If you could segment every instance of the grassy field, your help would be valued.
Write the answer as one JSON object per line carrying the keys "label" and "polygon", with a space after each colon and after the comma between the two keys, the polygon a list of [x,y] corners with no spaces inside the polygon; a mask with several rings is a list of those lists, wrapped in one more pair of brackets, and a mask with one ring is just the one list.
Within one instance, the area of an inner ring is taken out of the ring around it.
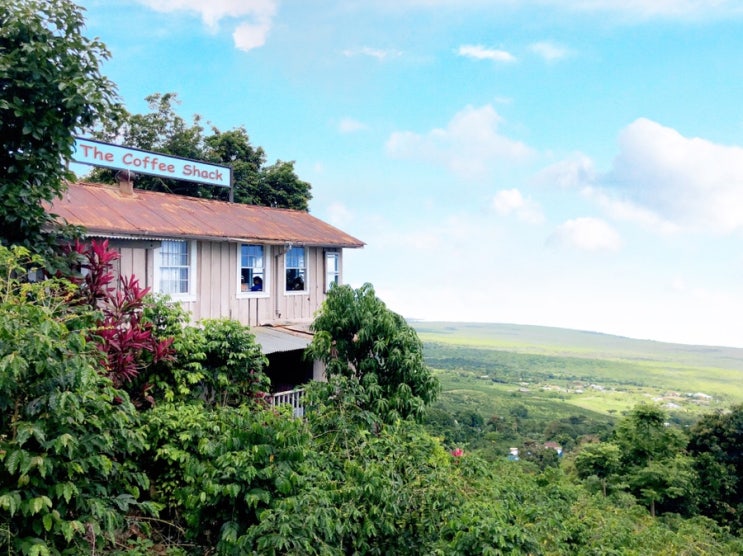
{"label": "grassy field", "polygon": [[692,346],[633,339],[596,333],[535,326],[498,324],[427,322],[411,322],[422,340],[427,363],[436,371],[443,387],[443,399],[448,404],[472,403],[486,413],[501,411],[520,402],[558,416],[577,413],[612,415],[620,414],[638,403],[652,401],[664,406],[670,413],[680,416],[696,415],[743,402],[743,349],[722,347]]}

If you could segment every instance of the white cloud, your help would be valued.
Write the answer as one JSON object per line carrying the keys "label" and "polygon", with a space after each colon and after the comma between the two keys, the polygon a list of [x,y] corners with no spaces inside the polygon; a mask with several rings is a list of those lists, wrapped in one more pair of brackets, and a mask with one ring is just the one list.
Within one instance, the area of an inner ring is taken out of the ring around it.
{"label": "white cloud", "polygon": [[493,199],[493,207],[497,213],[505,216],[514,214],[521,220],[528,223],[537,224],[543,222],[544,218],[542,213],[537,203],[530,199],[525,199],[518,189],[512,189],[498,191]]}
{"label": "white cloud", "polygon": [[539,8],[549,6],[562,10],[576,12],[607,12],[634,19],[665,18],[700,18],[721,17],[743,14],[743,8],[738,0],[469,0],[463,5],[462,0],[374,0],[373,6],[397,10],[409,8],[438,9],[447,7],[472,10],[491,9],[498,6],[513,8],[529,8],[535,6]]}
{"label": "white cloud", "polygon": [[360,131],[367,129],[367,127],[364,123],[349,117],[347,117],[340,120],[338,124],[338,131],[341,133],[352,133]]}
{"label": "white cloud", "polygon": [[487,48],[480,45],[464,45],[459,47],[458,52],[460,56],[472,58],[479,60],[490,60],[498,62],[515,62],[516,58],[507,51]]}
{"label": "white cloud", "polygon": [[675,233],[679,231],[679,226],[663,218],[653,211],[645,207],[640,206],[630,200],[617,198],[612,196],[605,190],[588,186],[582,189],[582,194],[597,203],[605,212],[610,217],[615,220],[622,221],[634,222],[663,235],[667,235]]}
{"label": "white cloud", "polygon": [[238,49],[247,51],[264,45],[277,9],[277,0],[136,0],[154,10],[165,13],[180,11],[194,12],[200,15],[204,23],[215,32],[221,20],[228,18],[236,19],[238,23],[233,34],[235,45]]}
{"label": "white cloud", "polygon": [[556,61],[566,57],[570,54],[570,51],[564,46],[548,41],[540,41],[529,46],[530,50],[548,62]]}
{"label": "white cloud", "polygon": [[473,238],[486,237],[492,239],[499,236],[499,225],[485,214],[466,212],[441,216],[434,222],[416,221],[413,226],[401,227],[386,217],[381,217],[374,222],[373,229],[367,229],[362,235],[369,245],[369,249],[377,249],[380,253],[393,251],[401,253],[406,265],[410,267],[430,265],[431,252],[441,257],[443,253],[465,253],[472,250]]}
{"label": "white cloud", "polygon": [[345,57],[352,57],[360,55],[372,57],[382,61],[388,58],[398,57],[402,55],[401,51],[390,49],[380,49],[368,47],[363,47],[355,49],[347,49],[342,52]]}
{"label": "white cloud", "polygon": [[522,142],[511,139],[499,133],[498,127],[502,120],[490,104],[479,108],[468,106],[454,116],[445,128],[436,128],[424,134],[407,131],[398,131],[391,134],[386,144],[387,154],[393,158],[419,160],[434,164],[442,164],[451,171],[466,178],[481,178],[498,164],[506,160],[510,164],[526,159],[532,154],[532,150]]}
{"label": "white cloud", "polygon": [[740,4],[734,0],[546,0],[546,3],[559,7],[577,11],[607,11],[621,13],[645,18],[661,16],[666,17],[682,17],[699,14],[703,15],[707,12],[713,10],[741,12]]}
{"label": "white cloud", "polygon": [[563,188],[579,188],[591,185],[595,183],[597,175],[593,162],[590,158],[582,153],[578,152],[564,160],[556,163],[540,171],[535,177],[535,182],[543,185],[552,186],[557,186]]}
{"label": "white cloud", "polygon": [[328,206],[326,210],[328,221],[335,226],[342,227],[353,221],[354,216],[350,209],[345,204],[338,202],[334,202]]}
{"label": "white cloud", "polygon": [[661,219],[686,228],[710,230],[719,233],[728,233],[743,229],[743,148],[716,144],[702,138],[687,138],[675,130],[646,119],[638,119],[620,133],[620,151],[614,162],[612,171],[602,179],[606,185],[623,194],[635,204],[655,213]]}
{"label": "white cloud", "polygon": [[548,240],[548,243],[571,247],[587,251],[616,251],[622,246],[620,235],[607,223],[600,219],[592,217],[582,217],[567,221],[556,228]]}
{"label": "white cloud", "polygon": [[233,34],[233,38],[235,45],[239,50],[248,51],[264,45],[271,27],[271,21],[267,19],[253,23],[242,23],[236,28]]}

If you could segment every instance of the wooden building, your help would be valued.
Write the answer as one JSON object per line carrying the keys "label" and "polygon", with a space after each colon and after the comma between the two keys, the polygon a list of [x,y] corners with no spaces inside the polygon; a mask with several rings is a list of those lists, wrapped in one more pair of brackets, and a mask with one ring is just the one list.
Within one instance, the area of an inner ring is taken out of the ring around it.
{"label": "wooden building", "polygon": [[[230,203],[133,189],[132,183],[124,181],[117,186],[91,183],[72,183],[64,195],[49,207],[49,211],[71,224],[85,226],[87,238],[106,239],[120,254],[116,270],[121,275],[134,275],[154,292],[167,294],[190,312],[194,321],[206,318],[231,318],[250,326],[271,362],[269,374],[276,389],[304,382],[297,377],[298,353],[310,342],[309,325],[323,301],[330,286],[343,281],[343,249],[363,247],[363,242],[303,211]],[[317,378],[318,368],[304,362],[303,378]]]}

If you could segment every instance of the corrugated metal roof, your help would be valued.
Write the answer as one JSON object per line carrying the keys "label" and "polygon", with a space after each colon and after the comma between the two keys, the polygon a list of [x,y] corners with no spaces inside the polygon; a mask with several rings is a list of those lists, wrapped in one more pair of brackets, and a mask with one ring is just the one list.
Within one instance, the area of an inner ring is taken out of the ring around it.
{"label": "corrugated metal roof", "polygon": [[122,194],[118,186],[88,183],[71,183],[62,199],[56,199],[48,209],[71,224],[84,226],[91,237],[96,234],[143,238],[174,237],[196,239],[218,239],[283,244],[290,243],[315,246],[356,248],[364,246],[363,242],[303,211],[248,205],[139,190],[135,190],[133,195]]}
{"label": "corrugated metal roof", "polygon": [[267,355],[273,353],[298,350],[302,350],[306,348],[312,340],[312,334],[293,331],[288,329],[271,327],[253,327],[249,330],[255,335],[257,343],[261,345],[263,353]]}

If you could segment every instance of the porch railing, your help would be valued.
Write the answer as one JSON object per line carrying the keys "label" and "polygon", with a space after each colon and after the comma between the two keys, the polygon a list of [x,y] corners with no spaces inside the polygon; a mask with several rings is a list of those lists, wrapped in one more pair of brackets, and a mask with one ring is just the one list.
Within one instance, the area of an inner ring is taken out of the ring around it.
{"label": "porch railing", "polygon": [[304,389],[296,389],[294,390],[272,393],[270,399],[271,407],[275,407],[280,405],[289,404],[292,408],[292,412],[294,417],[300,418],[304,416],[304,407],[303,403]]}

